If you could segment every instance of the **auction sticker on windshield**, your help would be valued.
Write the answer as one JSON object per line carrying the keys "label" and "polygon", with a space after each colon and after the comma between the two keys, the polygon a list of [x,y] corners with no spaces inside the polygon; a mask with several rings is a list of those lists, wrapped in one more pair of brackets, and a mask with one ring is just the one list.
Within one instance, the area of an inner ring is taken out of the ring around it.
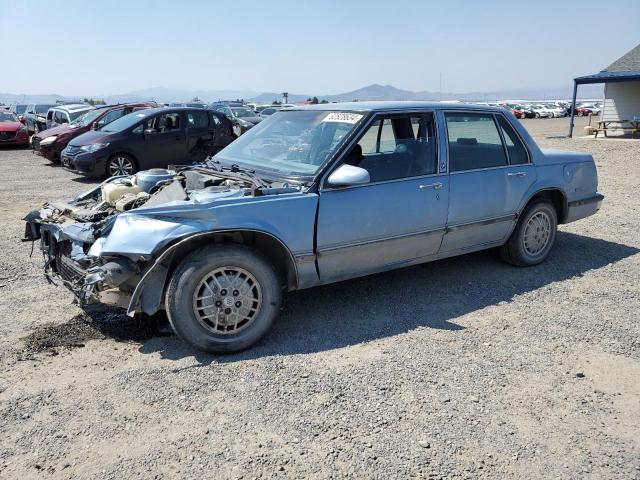
{"label": "auction sticker on windshield", "polygon": [[321,122],[334,122],[356,124],[364,115],[354,113],[346,112],[332,112],[327,115]]}

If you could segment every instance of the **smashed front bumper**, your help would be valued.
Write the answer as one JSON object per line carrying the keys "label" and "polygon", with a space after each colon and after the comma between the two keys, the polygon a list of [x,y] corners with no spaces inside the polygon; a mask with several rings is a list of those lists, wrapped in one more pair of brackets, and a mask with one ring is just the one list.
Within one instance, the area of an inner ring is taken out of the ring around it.
{"label": "smashed front bumper", "polygon": [[85,224],[86,228],[78,228],[76,224],[64,225],[40,223],[37,218],[39,212],[33,212],[25,217],[26,223],[24,241],[38,242],[44,258],[44,274],[49,283],[64,286],[73,293],[76,302],[82,307],[98,303],[127,308],[132,297],[126,281],[135,276],[137,269],[134,263],[125,259],[113,259],[106,261],[90,255],[90,248],[94,240],[90,228],[90,224]]}

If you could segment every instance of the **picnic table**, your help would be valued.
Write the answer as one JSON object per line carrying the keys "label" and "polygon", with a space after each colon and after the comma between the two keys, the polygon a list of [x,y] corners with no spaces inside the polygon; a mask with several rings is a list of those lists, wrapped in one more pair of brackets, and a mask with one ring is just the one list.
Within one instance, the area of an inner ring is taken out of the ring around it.
{"label": "picnic table", "polygon": [[[623,130],[626,134],[626,132],[630,132],[633,139],[636,133],[640,132],[640,117],[635,117],[631,120],[604,120],[598,121],[598,128],[594,130],[595,136],[593,137],[597,138],[599,132],[603,133],[606,138],[607,135],[607,130]],[[630,125],[630,127],[625,127],[625,125]]]}

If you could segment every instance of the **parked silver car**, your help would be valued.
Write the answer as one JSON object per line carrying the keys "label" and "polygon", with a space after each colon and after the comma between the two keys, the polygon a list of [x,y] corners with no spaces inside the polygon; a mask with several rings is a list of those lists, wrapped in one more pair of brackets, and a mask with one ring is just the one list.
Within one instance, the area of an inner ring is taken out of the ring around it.
{"label": "parked silver car", "polygon": [[50,203],[26,216],[26,240],[40,240],[46,259],[46,276],[69,287],[81,305],[99,302],[127,308],[129,314],[165,310],[176,333],[198,349],[214,352],[234,352],[252,345],[268,331],[281,309],[283,293],[498,246],[505,260],[517,266],[533,266],[546,259],[555,241],[557,225],[592,215],[598,210],[604,197],[597,192],[597,170],[590,154],[539,149],[520,123],[505,109],[458,104],[378,102],[321,105],[276,112],[213,157],[207,165],[174,170],[154,170],[112,179],[67,203]]}

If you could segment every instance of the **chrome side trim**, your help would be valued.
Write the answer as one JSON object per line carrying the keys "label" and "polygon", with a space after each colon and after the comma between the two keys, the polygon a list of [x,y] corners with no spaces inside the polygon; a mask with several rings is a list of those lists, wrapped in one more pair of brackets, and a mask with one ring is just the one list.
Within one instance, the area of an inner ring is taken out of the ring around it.
{"label": "chrome side trim", "polygon": [[342,249],[379,243],[399,239],[417,236],[428,235],[438,233],[443,233],[447,230],[444,228],[439,228],[437,229],[433,229],[416,232],[394,235],[385,237],[381,237],[345,244],[337,244],[328,246],[318,250],[319,255],[320,254]]}
{"label": "chrome side trim", "polygon": [[518,214],[515,213],[513,214],[477,221],[460,224],[447,226],[446,231],[447,233],[452,231],[480,225],[487,225],[504,222],[517,220]]}

